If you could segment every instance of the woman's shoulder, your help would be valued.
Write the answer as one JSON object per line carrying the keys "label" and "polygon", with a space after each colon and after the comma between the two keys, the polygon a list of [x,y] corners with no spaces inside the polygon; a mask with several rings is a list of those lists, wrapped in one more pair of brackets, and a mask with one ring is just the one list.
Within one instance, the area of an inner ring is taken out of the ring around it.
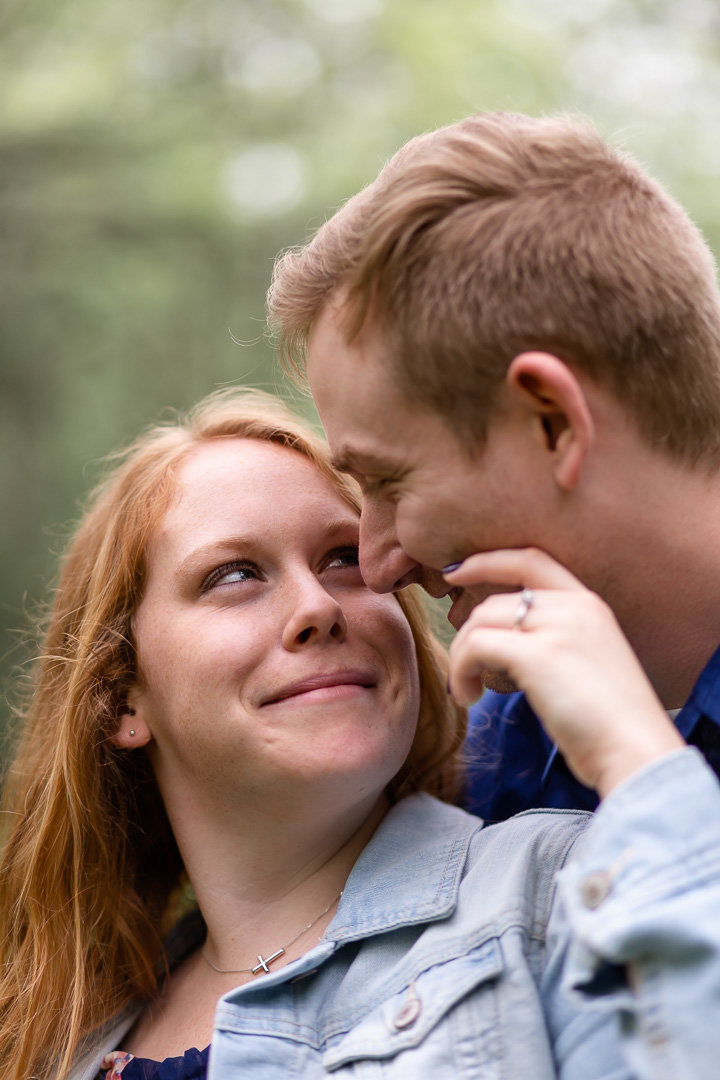
{"label": "woman's shoulder", "polygon": [[466,865],[466,877],[474,881],[492,882],[493,888],[500,898],[505,897],[510,906],[516,906],[520,900],[529,901],[544,922],[547,917],[554,892],[556,875],[564,866],[592,820],[592,814],[584,811],[561,809],[526,810],[502,822],[486,825],[472,837]]}
{"label": "woman's shoulder", "polygon": [[454,837],[459,842],[466,841],[469,847],[469,865],[492,856],[502,859],[549,858],[554,852],[561,859],[586,829],[594,815],[586,811],[563,809],[536,809],[524,811],[501,822],[489,823],[461,808],[424,793],[416,793],[406,797],[394,806],[380,830],[396,836],[404,834],[410,845],[415,837],[426,848]]}
{"label": "woman's shoulder", "polygon": [[445,832],[471,836],[473,847],[528,845],[532,848],[545,844],[551,849],[571,845],[584,831],[593,817],[591,813],[581,810],[547,808],[526,810],[500,822],[490,822],[455,805],[447,803],[425,793],[416,793],[405,798],[393,808],[394,828],[425,829],[429,827],[439,834]]}
{"label": "woman's shoulder", "polygon": [[[498,824],[486,825],[480,818],[426,796],[412,796],[405,804],[399,817],[403,828],[393,838],[407,846],[400,856],[406,871],[397,889],[412,891],[406,902],[414,904],[417,915],[424,901],[430,913],[426,935],[428,945],[442,937],[447,956],[452,954],[454,940],[462,953],[471,940],[478,947],[491,941],[498,942],[507,932],[527,940],[544,941],[556,893],[557,878],[593,815],[573,810],[526,811]],[[443,898],[444,908],[441,912],[439,898]]]}
{"label": "woman's shoulder", "polygon": [[482,841],[485,846],[518,847],[526,849],[528,853],[541,850],[545,853],[565,850],[573,845],[586,830],[593,818],[593,813],[584,810],[549,808],[525,810],[499,822],[483,822]]}
{"label": "woman's shoulder", "polygon": [[407,798],[402,813],[402,833],[407,842],[423,850],[425,858],[433,852],[447,852],[443,880],[447,882],[453,867],[452,851],[456,857],[456,904],[455,921],[474,933],[496,936],[512,926],[524,925],[543,936],[555,895],[557,874],[564,867],[592,819],[592,815],[583,811],[559,809],[528,810],[499,823],[487,824],[480,818],[426,795]]}
{"label": "woman's shoulder", "polygon": [[593,816],[586,812],[570,810],[531,810],[492,825],[456,806],[444,803],[429,795],[415,794],[403,800],[392,809],[373,853],[380,863],[389,848],[394,869],[400,857],[403,863],[403,880],[418,882],[434,880],[433,875],[441,876],[447,904],[457,903],[461,916],[464,908],[474,924],[503,924],[508,912],[525,911],[529,920],[545,922],[549,915],[557,872],[564,866],[578,839],[583,835]]}

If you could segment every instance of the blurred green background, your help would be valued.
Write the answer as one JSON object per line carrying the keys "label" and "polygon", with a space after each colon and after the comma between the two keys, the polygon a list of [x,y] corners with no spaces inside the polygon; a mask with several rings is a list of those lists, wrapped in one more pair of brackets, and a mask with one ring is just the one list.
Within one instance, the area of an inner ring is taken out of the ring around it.
{"label": "blurred green background", "polygon": [[720,125],[720,4],[713,0],[122,0],[4,0],[0,12],[0,453],[2,558],[0,568],[2,723],[10,669],[25,657],[17,632],[54,571],[56,553],[103,456],[168,407],[183,407],[214,388],[235,381],[285,392],[264,335],[264,295],[276,252],[305,238],[341,201],[374,176],[382,163],[408,136],[480,109],[514,109],[536,114],[566,110],[590,114],[604,134],[626,145],[688,206],[716,251],[720,250]]}

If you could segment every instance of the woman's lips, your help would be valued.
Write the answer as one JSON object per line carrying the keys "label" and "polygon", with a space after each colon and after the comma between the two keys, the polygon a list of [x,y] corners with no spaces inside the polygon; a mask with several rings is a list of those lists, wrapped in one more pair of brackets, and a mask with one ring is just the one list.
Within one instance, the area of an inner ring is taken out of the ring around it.
{"label": "woman's lips", "polygon": [[330,673],[314,675],[286,685],[271,694],[262,704],[270,705],[312,694],[319,699],[325,697],[332,698],[341,696],[347,692],[374,687],[377,681],[369,673],[358,670],[352,669]]}

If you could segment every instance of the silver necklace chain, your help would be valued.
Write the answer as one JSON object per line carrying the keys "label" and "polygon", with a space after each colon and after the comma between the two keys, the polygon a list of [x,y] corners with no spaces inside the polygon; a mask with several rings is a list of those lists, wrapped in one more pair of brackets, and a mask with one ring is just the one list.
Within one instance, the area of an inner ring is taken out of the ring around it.
{"label": "silver necklace chain", "polygon": [[254,975],[264,972],[269,973],[269,964],[280,958],[294,944],[330,911],[333,906],[338,903],[342,896],[342,891],[325,909],[288,942],[279,948],[267,958],[258,953],[258,962],[257,966],[240,969],[222,969],[216,966],[206,954],[204,947],[200,950],[203,958],[212,969],[219,973],[248,973]]}

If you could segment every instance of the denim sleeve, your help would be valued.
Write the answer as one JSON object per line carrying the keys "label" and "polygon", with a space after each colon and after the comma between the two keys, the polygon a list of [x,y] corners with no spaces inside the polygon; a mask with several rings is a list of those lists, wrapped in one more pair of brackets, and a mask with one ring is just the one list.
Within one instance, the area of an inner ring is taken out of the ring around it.
{"label": "denim sleeve", "polygon": [[604,800],[558,879],[558,889],[550,925],[550,959],[544,977],[543,992],[561,1080],[580,1080],[597,1075],[597,1057],[606,1042],[619,1039],[628,1071],[611,1074],[645,1080],[699,1080],[720,1075],[720,784],[697,751],[689,748],[674,752],[627,780]]}

